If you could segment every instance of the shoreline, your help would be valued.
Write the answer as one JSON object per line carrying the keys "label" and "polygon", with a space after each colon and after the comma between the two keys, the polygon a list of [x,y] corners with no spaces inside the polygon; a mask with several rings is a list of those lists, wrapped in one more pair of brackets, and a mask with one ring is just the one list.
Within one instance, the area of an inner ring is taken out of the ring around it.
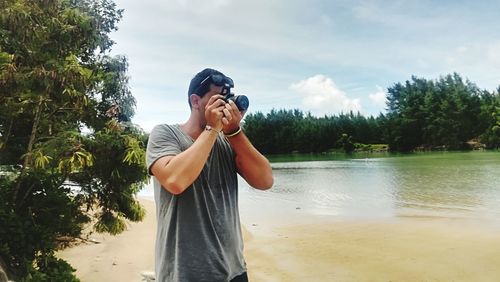
{"label": "shoreline", "polygon": [[[250,207],[242,201],[241,219],[245,244],[245,255],[250,281],[421,281],[496,281],[500,275],[500,248],[500,228],[493,224],[456,218],[405,217],[390,219],[361,219],[311,215],[299,211],[281,211],[276,215],[266,216],[262,209],[257,215],[249,213],[260,209],[259,205]],[[85,243],[60,251],[58,257],[65,259],[77,270],[76,275],[83,281],[141,281],[141,272],[154,270],[154,242],[156,229],[154,203],[151,199],[139,198],[147,213],[143,222],[130,223],[128,230],[117,236],[95,234],[90,237],[99,240],[99,244]]]}

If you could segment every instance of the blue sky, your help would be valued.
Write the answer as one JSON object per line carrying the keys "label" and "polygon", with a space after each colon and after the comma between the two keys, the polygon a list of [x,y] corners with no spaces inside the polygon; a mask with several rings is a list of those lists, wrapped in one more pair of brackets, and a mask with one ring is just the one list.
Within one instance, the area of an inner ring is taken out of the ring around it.
{"label": "blue sky", "polygon": [[235,80],[235,93],[246,94],[250,100],[249,112],[269,112],[272,108],[299,109],[317,116],[332,115],[352,110],[367,115],[377,115],[385,110],[385,93],[387,88],[410,79],[412,75],[429,79],[456,72],[475,83],[482,89],[493,91],[500,85],[500,1],[442,1],[410,0],[406,1],[250,0],[115,0],[118,7],[124,9],[124,16],[112,38],[116,41],[112,53],[126,55],[129,63],[130,87],[137,101],[136,114],[132,121],[148,132],[158,123],[184,123],[188,117],[187,90],[190,79],[199,71],[206,67],[218,69]]}

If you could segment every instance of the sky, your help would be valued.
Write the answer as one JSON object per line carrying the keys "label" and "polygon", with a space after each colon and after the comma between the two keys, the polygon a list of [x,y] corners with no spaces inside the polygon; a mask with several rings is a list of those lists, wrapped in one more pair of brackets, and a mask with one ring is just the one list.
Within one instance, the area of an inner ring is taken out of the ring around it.
{"label": "sky", "polygon": [[132,120],[147,132],[160,123],[183,123],[188,119],[190,111],[187,99],[187,90],[190,81],[196,73],[207,67],[217,69],[235,81],[234,93],[246,95],[250,101],[249,113],[261,112],[265,114],[274,109],[299,109],[319,117],[352,111],[375,116],[385,112],[386,89],[399,82],[403,83],[415,76],[432,80],[456,72],[482,89],[494,91],[500,84],[500,0],[471,1],[456,0],[452,1],[408,0],[395,1],[321,0],[115,0],[117,7],[124,10],[123,18],[111,36],[116,43],[112,50],[112,55],[125,55],[129,63],[129,86],[137,102],[136,113]]}

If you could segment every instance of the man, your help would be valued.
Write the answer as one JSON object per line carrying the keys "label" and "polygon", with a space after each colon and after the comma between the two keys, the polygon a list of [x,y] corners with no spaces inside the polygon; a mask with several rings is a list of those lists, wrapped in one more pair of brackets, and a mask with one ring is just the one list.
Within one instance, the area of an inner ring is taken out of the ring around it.
{"label": "man", "polygon": [[238,172],[253,188],[267,190],[273,185],[272,169],[267,159],[254,148],[241,129],[240,124],[243,114],[232,100],[226,102],[221,94],[225,85],[232,84],[232,80],[220,72],[212,69],[204,69],[193,78],[189,86],[188,97],[191,112],[188,121],[181,125],[158,125],[151,132],[147,148],[147,163],[149,172],[153,176],[157,218],[156,255],[156,281],[211,281],[248,281],[243,253],[243,246],[238,207]]}

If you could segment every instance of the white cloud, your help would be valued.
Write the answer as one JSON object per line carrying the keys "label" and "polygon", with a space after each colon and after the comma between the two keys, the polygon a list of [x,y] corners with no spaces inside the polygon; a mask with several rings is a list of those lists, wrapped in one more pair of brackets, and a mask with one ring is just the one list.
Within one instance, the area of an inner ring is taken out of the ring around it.
{"label": "white cloud", "polygon": [[318,115],[329,115],[352,111],[354,112],[361,111],[360,99],[350,99],[345,92],[338,88],[332,80],[324,75],[319,74],[293,84],[289,88],[303,95],[302,103],[305,108]]}
{"label": "white cloud", "polygon": [[377,106],[385,106],[386,99],[386,95],[385,91],[381,87],[377,85],[376,88],[377,88],[377,92],[369,94],[369,97],[372,102]]}
{"label": "white cloud", "polygon": [[[491,7],[495,2],[491,0],[480,5],[458,3],[447,1],[438,4],[425,1],[407,0],[391,2],[379,0],[341,1],[256,0],[252,1],[217,0],[151,0],[147,1],[115,0],[119,8],[126,9],[118,31],[111,35],[117,43],[113,49],[114,53],[128,55],[130,83],[138,103],[135,121],[149,128],[152,121],[184,121],[186,114],[185,93],[190,80],[194,74],[205,67],[212,67],[222,71],[235,79],[237,93],[247,94],[251,100],[251,111],[266,111],[276,107],[301,108],[316,114],[335,114],[340,111],[359,110],[363,102],[363,113],[377,113],[384,109],[375,107],[376,91],[372,85],[387,85],[409,79],[411,75],[433,79],[445,74],[457,72],[475,82],[480,88],[494,89],[498,87],[500,68],[500,43],[493,27],[498,25],[498,16]],[[306,78],[306,74],[322,73],[326,77]],[[294,93],[290,94],[290,82],[295,82]],[[342,89],[336,86],[328,77],[334,77]],[[151,96],[160,90],[164,95]],[[179,109],[171,107],[179,104]]]}

